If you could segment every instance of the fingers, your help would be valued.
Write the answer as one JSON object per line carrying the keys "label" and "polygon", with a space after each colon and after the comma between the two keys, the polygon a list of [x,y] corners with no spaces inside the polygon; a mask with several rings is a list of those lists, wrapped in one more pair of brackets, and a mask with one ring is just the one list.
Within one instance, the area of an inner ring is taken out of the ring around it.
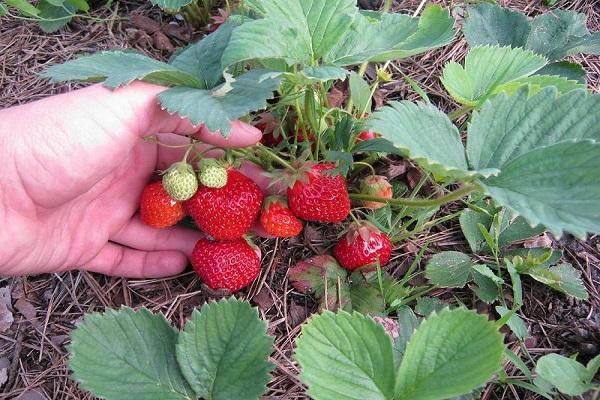
{"label": "fingers", "polygon": [[246,123],[237,120],[231,122],[231,129],[228,136],[225,137],[219,133],[214,133],[208,130],[208,128],[204,126],[201,127],[200,132],[194,136],[204,142],[212,145],[227,148],[235,148],[252,146],[258,142],[262,136],[262,132],[258,129]]}
{"label": "fingers", "polygon": [[157,278],[175,275],[183,271],[187,265],[187,258],[183,253],[176,251],[143,251],[131,249],[114,243],[107,243],[94,258],[81,268],[86,270],[101,273],[106,275],[135,278]]}
{"label": "fingers", "polygon": [[177,226],[163,229],[158,229],[152,228],[146,225],[140,220],[139,216],[134,216],[122,229],[110,238],[111,241],[139,250],[150,251],[177,251],[189,257],[196,243],[202,236],[200,232],[182,227]]}

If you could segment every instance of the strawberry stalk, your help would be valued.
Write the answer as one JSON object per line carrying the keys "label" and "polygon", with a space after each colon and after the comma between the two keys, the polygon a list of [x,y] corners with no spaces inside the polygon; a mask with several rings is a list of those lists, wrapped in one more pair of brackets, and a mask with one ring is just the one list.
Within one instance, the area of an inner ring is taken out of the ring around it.
{"label": "strawberry stalk", "polygon": [[395,205],[418,208],[423,208],[437,206],[445,204],[459,199],[466,196],[472,192],[478,189],[478,185],[474,184],[466,184],[466,185],[457,190],[440,197],[431,199],[415,199],[393,198],[390,199],[381,197],[353,193],[349,194],[350,200],[362,200],[385,203]]}

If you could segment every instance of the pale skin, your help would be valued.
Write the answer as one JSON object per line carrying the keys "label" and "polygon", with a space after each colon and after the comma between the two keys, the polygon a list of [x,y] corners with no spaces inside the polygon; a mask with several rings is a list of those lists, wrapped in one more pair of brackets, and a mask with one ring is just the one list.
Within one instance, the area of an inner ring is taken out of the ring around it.
{"label": "pale skin", "polygon": [[[4,276],[58,272],[76,268],[117,276],[153,278],[177,274],[185,268],[194,245],[201,235],[198,231],[180,227],[156,229],[145,226],[136,214],[141,192],[155,171],[164,169],[182,157],[186,147],[174,149],[159,145],[156,141],[142,140],[148,135],[158,135],[159,142],[172,145],[184,145],[190,142],[186,135],[192,135],[203,142],[222,147],[243,147],[252,145],[261,139],[261,131],[239,121],[234,122],[228,140],[204,127],[194,127],[189,121],[163,111],[157,103],[156,95],[166,88],[136,81],[128,86],[112,91],[98,85],[0,111],[0,251],[0,275]],[[265,183],[257,167],[246,165],[244,172],[261,184]]]}

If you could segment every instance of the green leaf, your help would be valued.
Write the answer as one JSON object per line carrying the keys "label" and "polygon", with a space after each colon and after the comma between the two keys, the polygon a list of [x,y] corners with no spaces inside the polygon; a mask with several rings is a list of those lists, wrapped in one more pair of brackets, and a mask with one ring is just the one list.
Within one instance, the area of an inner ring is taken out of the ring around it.
{"label": "green leaf", "polygon": [[358,14],[355,19],[350,30],[325,57],[326,61],[342,66],[362,63],[366,61],[384,61],[405,58],[449,43],[454,36],[455,32],[453,28],[454,21],[450,16],[447,10],[438,5],[429,5],[424,9],[420,19],[400,14],[371,12]]}
{"label": "green leaf", "polygon": [[531,50],[552,60],[557,60],[569,55],[580,53],[600,54],[600,33],[590,34],[585,25],[585,15],[565,10],[556,10],[536,16],[530,23],[522,13],[503,8],[497,5],[482,3],[468,9],[469,16],[465,21],[463,29],[465,37],[470,46],[487,45],[506,45],[514,47],[520,47]]}
{"label": "green leaf", "polygon": [[396,311],[400,328],[398,337],[394,341],[394,347],[396,366],[399,366],[407,345],[409,342],[415,330],[419,327],[420,321],[411,309],[407,306],[401,306]]}
{"label": "green leaf", "polygon": [[66,2],[71,4],[76,9],[85,12],[89,11],[90,7],[86,0],[66,0]]}
{"label": "green leaf", "polygon": [[579,299],[587,300],[589,295],[581,279],[581,274],[570,264],[565,263],[548,268],[530,268],[526,273],[535,279],[549,286],[558,291]]}
{"label": "green leaf", "polygon": [[0,16],[2,16],[6,15],[8,11],[7,7],[4,3],[0,3]]}
{"label": "green leaf", "polygon": [[585,237],[587,232],[600,232],[600,211],[597,206],[597,201],[600,196],[600,176],[597,172],[600,168],[600,143],[585,140],[577,142],[563,142],[533,150],[516,158],[504,165],[499,175],[482,180],[485,191],[499,203],[523,215],[532,225],[543,224],[557,237],[561,236],[563,231],[568,231],[581,238]]}
{"label": "green leaf", "polygon": [[515,80],[505,84],[501,85],[494,90],[493,94],[496,94],[500,92],[505,92],[510,95],[523,86],[529,85],[530,95],[533,95],[537,93],[545,87],[551,86],[557,89],[559,94],[564,94],[577,89],[585,89],[585,84],[583,84],[573,80],[569,80],[563,77],[557,76],[549,76],[537,74],[528,77]]}
{"label": "green leaf", "polygon": [[232,36],[231,41],[223,57],[223,65],[231,65],[241,61],[266,58],[282,59],[290,64],[305,63],[311,65],[330,51],[349,28],[357,12],[355,0],[254,0],[250,5],[264,18],[246,22],[235,30]]}
{"label": "green leaf", "polygon": [[113,89],[130,83],[137,79],[157,84],[168,85],[184,85],[194,87],[203,87],[203,83],[191,75],[172,66],[131,51],[106,51],[72,60],[60,65],[53,65],[41,75],[50,78],[54,82],[60,82],[70,80],[79,80],[99,82],[104,81],[105,86]]}
{"label": "green leaf", "polygon": [[531,371],[520,357],[512,351],[510,349],[506,348],[504,354],[506,359],[507,359],[515,366],[531,381],[532,377]]}
{"label": "green leaf", "polygon": [[477,264],[472,266],[475,271],[493,281],[493,282],[501,285],[504,284],[504,280],[500,277],[499,277],[486,265]]}
{"label": "green leaf", "polygon": [[279,86],[280,78],[271,76],[268,71],[255,69],[235,78],[230,91],[224,94],[219,89],[224,87],[222,85],[213,90],[206,90],[183,86],[174,87],[159,94],[160,104],[171,113],[177,112],[181,117],[188,117],[193,124],[203,123],[213,132],[220,131],[223,136],[228,136],[230,129],[230,125],[232,121],[249,113],[266,107],[268,99],[273,98],[274,92]]}
{"label": "green leaf", "polygon": [[391,340],[382,327],[370,318],[355,312],[351,314],[345,312],[333,313],[327,311],[322,314],[313,317],[303,326],[301,335],[296,342],[297,346],[295,357],[302,369],[300,377],[308,386],[308,394],[316,400],[377,399],[383,400],[393,398],[395,371]]}
{"label": "green leaf", "polygon": [[70,1],[66,1],[62,4],[57,6],[45,0],[42,0],[37,3],[37,6],[40,11],[39,17],[48,20],[40,20],[39,25],[42,30],[47,33],[55,32],[65,26],[75,16],[76,10],[75,6],[72,5]]}
{"label": "green leaf", "polygon": [[26,16],[37,16],[40,14],[40,10],[26,0],[5,0],[6,4],[15,8],[22,12]]}
{"label": "green leaf", "polygon": [[523,304],[522,283],[519,274],[515,268],[515,267],[509,260],[505,259],[505,263],[511,279],[513,292],[513,306],[517,308],[521,307]]}
{"label": "green leaf", "polygon": [[586,73],[582,66],[576,63],[565,61],[560,61],[558,62],[554,62],[547,65],[535,73],[537,75],[560,76],[577,82],[586,85]]}
{"label": "green leaf", "polygon": [[344,151],[325,150],[325,160],[329,162],[337,163],[338,164],[335,170],[332,170],[332,173],[336,174],[340,174],[346,176],[348,172],[354,161],[352,154]]}
{"label": "green leaf", "polygon": [[481,3],[468,8],[468,16],[463,25],[463,33],[467,41],[471,47],[487,45],[495,45],[515,47],[524,47],[530,30],[529,23],[527,17],[522,13],[487,3]]}
{"label": "green leaf", "polygon": [[274,367],[267,359],[272,351],[273,339],[266,334],[267,324],[259,318],[257,311],[246,302],[233,298],[205,304],[200,311],[195,310],[180,335],[177,347],[177,359],[187,380],[199,396],[206,399],[221,400],[235,399],[244,400],[256,399],[266,391],[266,385],[271,378],[269,373]]}
{"label": "green leaf", "polygon": [[585,23],[586,15],[571,11],[563,10],[554,10],[550,12],[536,16],[531,23],[531,33],[529,36],[525,47],[539,54],[545,55],[549,60],[558,60],[568,56],[580,53],[596,54],[600,54],[600,32],[590,34],[586,27]]}
{"label": "green leaf", "polygon": [[466,208],[460,213],[459,220],[461,229],[467,241],[472,252],[477,253],[482,250],[485,244],[485,240],[479,228],[479,224],[483,225],[487,227],[491,224],[492,218],[484,213]]}
{"label": "green leaf", "polygon": [[415,306],[415,312],[421,315],[426,317],[435,312],[439,312],[445,308],[449,306],[446,302],[434,297],[421,297],[417,302]]}
{"label": "green leaf", "polygon": [[354,106],[361,116],[365,112],[371,112],[371,89],[368,83],[359,75],[356,72],[352,71],[349,76],[349,85],[351,100],[353,102]]}
{"label": "green leaf", "polygon": [[495,168],[502,169],[508,161],[539,147],[552,145],[560,141],[576,139],[593,139],[600,142],[600,113],[596,112],[600,105],[600,94],[591,95],[580,89],[558,97],[555,88],[546,88],[534,96],[529,96],[528,88],[523,88],[510,97],[502,94],[487,102],[480,111],[474,114],[468,130],[467,153],[470,166],[475,169]]}
{"label": "green leaf", "polygon": [[428,280],[433,284],[441,287],[452,288],[461,288],[469,281],[473,264],[468,256],[463,253],[455,251],[446,251],[433,255],[425,267],[425,273]]}
{"label": "green leaf", "polygon": [[[507,324],[511,330],[517,337],[518,339],[522,340],[530,335],[529,334],[528,328],[524,321],[515,313],[508,319]],[[511,310],[503,306],[496,306],[495,309],[501,317],[503,317],[508,314]]]}
{"label": "green leaf", "polygon": [[497,300],[500,294],[498,285],[494,281],[494,280],[483,274],[477,271],[473,271],[473,280],[476,285],[473,290],[478,297],[483,301],[489,304]]}
{"label": "green leaf", "polygon": [[530,51],[517,48],[490,46],[472,48],[467,54],[464,67],[455,62],[448,63],[443,69],[442,83],[455,100],[462,104],[470,106],[477,107],[499,90],[499,87],[531,75],[546,65],[548,60]]}
{"label": "green leaf", "polygon": [[451,122],[446,115],[432,105],[420,102],[416,103],[404,101],[400,102],[393,102],[374,113],[367,123],[368,129],[381,133],[405,154],[416,161],[423,167],[431,170],[441,176],[463,175],[468,174],[464,150],[458,130]]}
{"label": "green leaf", "polygon": [[197,399],[196,395],[188,385],[178,366],[175,356],[175,348],[178,335],[162,314],[153,314],[145,308],[137,311],[124,307],[119,310],[108,310],[103,313],[87,314],[84,319],[71,334],[72,342],[69,349],[70,353],[69,367],[73,372],[72,376],[81,386],[95,395],[113,400],[170,400]]}
{"label": "green leaf", "polygon": [[322,65],[314,67],[307,67],[300,71],[295,73],[285,73],[284,77],[292,83],[302,85],[308,85],[320,82],[325,82],[333,80],[344,80],[348,72],[346,69],[331,65]]}
{"label": "green leaf", "polygon": [[600,354],[599,354],[589,361],[586,367],[586,369],[588,373],[588,380],[591,382],[600,368]]}
{"label": "green leaf", "polygon": [[380,289],[374,285],[364,281],[353,282],[350,284],[350,295],[352,306],[352,310],[356,311],[362,314],[370,314],[383,313],[385,310],[386,302]]}
{"label": "green leaf", "polygon": [[236,21],[230,18],[226,22],[219,27],[216,31],[208,35],[201,40],[187,47],[172,58],[169,63],[174,67],[177,68],[194,76],[204,84],[198,88],[205,89],[211,89],[218,85],[223,79],[223,75],[224,67],[221,62],[221,58],[230,40],[231,34],[236,25]]}
{"label": "green leaf", "polygon": [[401,153],[395,145],[390,141],[386,139],[382,138],[376,138],[358,142],[352,149],[352,153],[369,152],[374,152],[394,154],[399,154]]}
{"label": "green leaf", "polygon": [[536,367],[536,371],[538,375],[552,384],[561,392],[568,395],[577,396],[582,394],[593,387],[588,379],[588,373],[584,366],[578,362],[569,358],[556,354],[548,354],[541,357],[538,361]]}
{"label": "green leaf", "polygon": [[160,7],[162,10],[166,10],[170,12],[176,11],[180,9],[180,8],[189,4],[192,3],[192,0],[149,0],[152,5]]}
{"label": "green leaf", "polygon": [[463,308],[447,309],[426,319],[414,333],[408,345],[397,376],[395,398],[404,398],[414,400],[435,400],[465,394],[483,384],[499,369],[504,349],[502,336],[485,317]]}

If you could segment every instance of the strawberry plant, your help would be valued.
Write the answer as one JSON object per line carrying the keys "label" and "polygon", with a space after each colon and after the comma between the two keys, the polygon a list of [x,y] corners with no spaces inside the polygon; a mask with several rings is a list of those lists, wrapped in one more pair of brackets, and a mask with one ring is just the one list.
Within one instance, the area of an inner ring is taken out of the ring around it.
{"label": "strawberry plant", "polygon": [[[194,269],[209,288],[232,294],[250,285],[260,273],[260,253],[245,236],[257,221],[270,236],[293,237],[303,231],[303,221],[338,224],[340,236],[330,243],[330,252],[301,260],[289,269],[289,280],[297,291],[313,295],[323,310],[303,327],[296,354],[309,395],[316,399],[438,399],[474,395],[499,370],[498,384],[510,382],[499,368],[503,357],[521,368],[522,360],[504,349],[498,328],[507,325],[520,341],[529,334],[525,323],[517,314],[523,304],[521,276],[525,274],[573,297],[586,298],[585,289],[572,266],[558,263],[555,253],[509,249],[508,245],[548,230],[557,237],[567,232],[582,238],[600,229],[597,200],[600,195],[600,114],[600,95],[589,93],[576,67],[557,61],[577,51],[597,52],[596,36],[583,28],[581,16],[565,11],[528,21],[521,15],[487,3],[471,7],[464,29],[470,48],[463,64],[451,61],[444,68],[441,83],[461,107],[448,115],[437,108],[415,81],[405,77],[422,101],[396,101],[373,111],[373,96],[379,85],[389,80],[388,63],[450,43],[455,33],[449,12],[436,4],[423,8],[420,18],[386,12],[359,11],[354,0],[248,0],[213,33],[175,54],[168,62],[160,62],[134,52],[117,50],[90,55],[51,68],[44,74],[56,82],[73,79],[100,82],[113,89],[139,79],[168,87],[156,99],[163,108],[226,137],[238,118],[264,131],[261,143],[248,148],[224,150],[219,160],[208,159],[193,136],[183,159],[163,173],[162,182],[150,184],[140,206],[143,221],[154,227],[174,225],[187,212],[208,237],[197,242],[191,259]],[[255,398],[268,380],[261,375],[246,393],[221,387],[231,376],[215,377],[215,353],[206,349],[208,334],[219,335],[218,328],[209,329],[213,317],[198,321],[205,309],[193,315],[189,330],[207,329],[200,334],[172,334],[171,343],[187,338],[194,349],[177,348],[177,356],[160,365],[179,365],[181,377],[173,372],[181,398]],[[481,263],[460,252],[450,251],[428,256],[424,271],[428,284],[412,284],[427,246],[423,247],[403,278],[397,279],[382,269],[393,257],[392,246],[437,224],[457,217],[473,253],[480,255]],[[462,308],[446,309],[446,303],[425,296],[436,288],[461,288],[467,285],[486,303],[496,303],[497,324]],[[376,162],[387,154],[412,160],[416,177],[409,187],[378,175]],[[275,195],[265,198],[261,188],[238,168],[243,160],[253,162],[268,172]],[[77,363],[77,347],[74,339],[72,369],[83,386],[108,398],[122,398],[103,386],[92,387],[77,369],[86,370],[85,362]],[[553,48],[545,38],[551,18],[558,18],[561,36]],[[469,207],[436,218],[442,205],[461,200]],[[341,81],[347,81],[349,99],[335,101],[332,95]],[[384,63],[369,82],[364,76],[369,62]],[[527,382],[520,385],[547,395],[542,386]],[[511,282],[512,302],[506,300],[502,287]],[[420,322],[409,306],[416,300],[415,312],[427,318]],[[581,387],[591,384],[588,376],[581,375]],[[131,309],[116,313],[130,317]],[[229,356],[243,358],[240,350]],[[145,310],[142,318],[154,319]],[[261,374],[269,368],[260,363]]]}

